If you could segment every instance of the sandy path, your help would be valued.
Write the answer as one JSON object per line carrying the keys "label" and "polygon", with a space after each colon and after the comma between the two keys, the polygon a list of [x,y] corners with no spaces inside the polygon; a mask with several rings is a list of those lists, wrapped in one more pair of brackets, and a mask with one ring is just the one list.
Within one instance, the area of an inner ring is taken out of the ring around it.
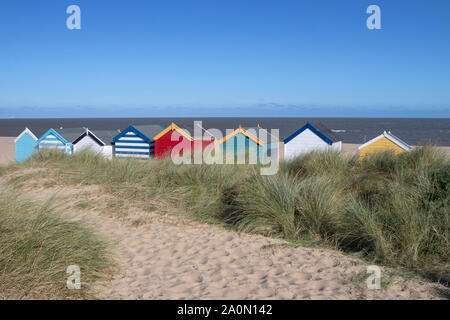
{"label": "sandy path", "polygon": [[[156,213],[147,213],[149,224],[134,227],[127,219],[119,220],[93,210],[88,212],[69,212],[72,218],[85,220],[88,224],[96,224],[96,230],[113,241],[113,252],[119,267],[111,282],[101,284],[97,289],[97,297],[104,299],[347,299],[358,298],[360,291],[350,279],[363,270],[362,266],[355,266],[352,260],[336,252],[327,250],[303,248],[290,249],[280,247],[283,241],[256,235],[240,234],[219,227],[197,223],[171,217],[169,224]],[[47,192],[39,192],[39,198],[43,200],[56,193],[47,189]],[[141,217],[143,213],[133,210],[133,214]]]}
{"label": "sandy path", "polygon": [[339,266],[339,261],[326,251],[316,250],[279,250],[273,252],[264,248],[268,245],[275,242],[262,237],[236,234],[207,226],[163,226],[153,225],[137,230],[133,230],[125,235],[116,229],[114,236],[123,237],[118,247],[122,264],[127,268],[113,279],[112,286],[104,291],[103,296],[107,298],[144,299],[261,299],[269,298],[288,299],[328,298],[332,299],[356,297],[348,280],[340,274],[352,265]]}
{"label": "sandy path", "polygon": [[[326,249],[308,248],[281,248],[282,241],[257,235],[241,234],[215,226],[202,224],[175,217],[168,219],[156,213],[138,212],[133,208],[133,215],[139,217],[146,216],[147,224],[137,226],[133,225],[128,213],[123,220],[109,214],[101,204],[105,202],[97,187],[67,187],[62,190],[32,186],[27,192],[27,196],[43,201],[57,194],[56,203],[67,214],[76,219],[83,219],[87,223],[96,225],[96,230],[113,241],[113,252],[118,264],[118,269],[111,281],[98,285],[97,296],[104,299],[346,299],[369,298],[396,299],[425,299],[438,298],[430,292],[437,285],[416,281],[391,285],[387,290],[366,290],[362,285],[366,283],[352,280],[366,270],[365,265],[338,252]],[[100,205],[92,209],[74,210],[72,205],[78,201],[89,200]]]}
{"label": "sandy path", "polygon": [[152,223],[135,227],[126,219],[121,221],[93,211],[76,214],[77,218],[85,219],[98,226],[97,230],[115,241],[114,253],[120,268],[110,282],[101,285],[98,290],[98,297],[104,299],[352,299],[365,298],[388,299],[429,299],[438,298],[430,291],[435,285],[422,282],[401,282],[392,286],[386,290],[368,290],[364,288],[365,282],[355,282],[354,279],[366,271],[366,266],[359,261],[332,250],[313,248],[288,248],[280,246],[284,241],[256,235],[240,234],[215,226],[207,225],[175,218],[162,218],[156,213],[144,213],[133,210],[133,214],[140,217],[144,214]]}
{"label": "sandy path", "polygon": [[393,286],[387,290],[377,291],[362,289],[352,279],[366,270],[366,266],[357,263],[352,259],[332,250],[312,248],[284,248],[277,246],[281,241],[256,235],[240,234],[217,227],[195,223],[171,225],[157,222],[149,225],[137,227],[128,226],[111,218],[99,217],[101,221],[100,231],[116,240],[115,253],[121,268],[111,282],[103,285],[98,296],[105,299],[347,299],[370,298],[393,299],[429,299],[434,298],[430,291],[432,285],[425,283],[405,283]]}

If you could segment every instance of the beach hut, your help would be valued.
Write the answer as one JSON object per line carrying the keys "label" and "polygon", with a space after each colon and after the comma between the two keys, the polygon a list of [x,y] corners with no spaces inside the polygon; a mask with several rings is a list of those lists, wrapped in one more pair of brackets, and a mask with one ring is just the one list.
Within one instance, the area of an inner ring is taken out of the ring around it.
{"label": "beach hut", "polygon": [[48,149],[53,149],[57,150],[62,151],[68,154],[73,154],[73,141],[77,139],[83,132],[83,128],[61,128],[57,130],[51,128],[38,139],[37,144],[39,150]]}
{"label": "beach hut", "polygon": [[264,146],[263,148],[265,157],[266,156],[272,156],[273,153],[276,152],[279,160],[285,159],[284,158],[284,142],[279,140],[279,136],[275,136],[274,134],[263,128],[262,128],[259,123],[257,126],[259,134],[259,139],[263,141],[264,142]]}
{"label": "beach hut", "polygon": [[15,160],[20,163],[24,162],[27,159],[36,151],[38,138],[34,135],[32,131],[26,128],[20,133],[20,135],[16,137],[14,141],[15,145]]}
{"label": "beach hut", "polygon": [[164,129],[158,125],[131,125],[113,138],[114,149],[113,153],[115,157],[127,157],[143,159],[148,159],[154,156],[154,137]]}
{"label": "beach hut", "polygon": [[260,156],[263,151],[264,153],[264,142],[257,137],[257,129],[253,128],[243,128],[240,124],[238,128],[227,135],[222,139],[218,141],[218,144],[222,146],[224,154],[234,154],[235,157],[239,157],[242,153],[248,155],[250,163],[254,163],[259,162]]}
{"label": "beach hut", "polygon": [[117,135],[117,131],[111,130],[96,130],[95,132],[87,128],[86,128],[84,132],[77,138],[73,142],[74,149],[74,153],[84,150],[89,150],[95,153],[100,154],[108,158],[112,158],[112,144],[113,138]]}
{"label": "beach hut", "polygon": [[367,142],[362,145],[358,148],[359,150],[360,159],[362,159],[368,154],[376,152],[393,151],[396,155],[405,152],[409,152],[412,148],[408,144],[392,134],[393,133],[384,131],[382,134]]}
{"label": "beach hut", "polygon": [[197,147],[202,149],[214,141],[212,138],[206,139],[202,136],[197,137],[193,138],[190,133],[195,131],[191,128],[185,127],[181,128],[173,122],[172,124],[155,136],[154,139],[155,142],[154,153],[156,159],[161,159],[165,157],[169,157],[174,147],[181,143],[185,146],[188,145],[192,153]]}
{"label": "beach hut", "polygon": [[340,151],[342,147],[342,140],[330,130],[323,125],[319,124],[313,124],[308,121],[305,125],[285,139],[284,140],[284,159],[291,159],[301,154],[319,150],[335,150]]}
{"label": "beach hut", "polygon": [[159,133],[153,138],[155,142],[154,153],[155,159],[161,159],[168,156],[170,157],[170,154],[173,148],[180,143],[187,143],[192,144],[194,140],[187,130],[185,130],[173,123]]}

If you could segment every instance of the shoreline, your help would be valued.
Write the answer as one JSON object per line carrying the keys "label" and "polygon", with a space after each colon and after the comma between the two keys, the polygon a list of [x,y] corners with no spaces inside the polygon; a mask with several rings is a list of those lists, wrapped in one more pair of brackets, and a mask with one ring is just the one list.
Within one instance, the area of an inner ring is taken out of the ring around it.
{"label": "shoreline", "polygon": [[450,146],[450,124],[449,119],[441,118],[434,119],[428,118],[360,118],[342,117],[338,118],[304,117],[281,118],[277,117],[196,117],[192,118],[182,117],[161,118],[157,117],[149,118],[122,118],[79,118],[49,119],[45,118],[39,119],[0,119],[0,137],[14,137],[20,134],[25,127],[29,128],[34,134],[40,136],[50,128],[70,128],[87,127],[94,131],[99,130],[122,130],[130,125],[159,125],[166,127],[173,123],[190,130],[194,129],[192,119],[202,122],[202,127],[207,129],[214,128],[221,130],[224,135],[227,129],[234,129],[241,125],[250,128],[256,128],[258,124],[262,127],[268,129],[279,129],[279,140],[283,140],[295,132],[307,122],[321,124],[337,134],[344,143],[361,144],[385,131],[391,131],[397,136],[410,145],[422,145],[428,142],[432,142],[436,145],[443,146]]}

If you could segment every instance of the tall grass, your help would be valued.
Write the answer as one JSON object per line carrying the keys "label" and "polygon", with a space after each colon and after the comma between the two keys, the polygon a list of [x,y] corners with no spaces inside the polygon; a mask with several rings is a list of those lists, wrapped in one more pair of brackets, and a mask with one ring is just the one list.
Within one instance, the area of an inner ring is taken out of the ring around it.
{"label": "tall grass", "polygon": [[[96,236],[92,229],[79,222],[71,222],[64,219],[55,213],[48,204],[40,205],[20,199],[9,193],[1,192],[0,197],[0,299],[44,299],[89,298],[93,297],[92,285],[96,281],[106,279],[111,267],[107,244]],[[81,270],[81,290],[69,290],[65,284],[69,276],[66,272],[69,265],[78,265]]]}
{"label": "tall grass", "polygon": [[168,197],[176,204],[184,207],[187,212],[204,221],[224,224],[242,231],[260,233],[284,238],[293,241],[312,239],[333,244],[347,252],[360,252],[373,261],[394,266],[401,266],[428,274],[446,283],[449,279],[450,199],[450,162],[448,157],[435,148],[427,146],[399,155],[387,152],[370,155],[359,161],[356,157],[348,158],[337,152],[314,152],[300,156],[281,165],[279,174],[272,176],[260,176],[258,165],[175,165],[169,160],[158,161],[114,160],[110,161],[88,153],[81,153],[70,157],[58,155],[40,154],[30,160],[29,165],[47,165],[59,168],[67,174],[64,180],[68,182],[102,185],[108,192],[129,200],[143,203],[161,196]]}

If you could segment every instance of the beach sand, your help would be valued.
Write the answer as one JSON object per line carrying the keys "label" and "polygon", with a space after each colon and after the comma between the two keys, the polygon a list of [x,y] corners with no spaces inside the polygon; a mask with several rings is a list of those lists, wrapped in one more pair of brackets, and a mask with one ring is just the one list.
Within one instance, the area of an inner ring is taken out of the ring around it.
{"label": "beach sand", "polygon": [[359,148],[360,144],[351,144],[343,143],[342,146],[342,153],[343,153],[350,156],[358,154],[358,146]]}
{"label": "beach sand", "polygon": [[[97,285],[95,289],[97,298],[106,299],[437,299],[442,298],[433,291],[440,286],[419,280],[390,279],[387,269],[382,268],[382,281],[390,283],[384,290],[368,290],[365,284],[367,263],[331,249],[300,247],[294,247],[281,240],[258,235],[242,234],[215,226],[191,221],[183,214],[166,214],[157,208],[153,213],[126,206],[119,209],[119,215],[108,205],[113,199],[96,186],[71,186],[59,187],[45,182],[49,176],[43,169],[25,169],[29,171],[11,173],[5,179],[30,173],[37,178],[20,187],[27,196],[36,201],[46,201],[52,198],[55,206],[71,219],[80,220],[94,226],[98,233],[111,241],[113,254],[118,266],[111,280]],[[75,205],[81,201],[89,203],[89,209],[81,209]]]}
{"label": "beach sand", "polygon": [[14,137],[0,137],[0,165],[5,165],[14,162],[14,157],[15,159],[14,152]]}

